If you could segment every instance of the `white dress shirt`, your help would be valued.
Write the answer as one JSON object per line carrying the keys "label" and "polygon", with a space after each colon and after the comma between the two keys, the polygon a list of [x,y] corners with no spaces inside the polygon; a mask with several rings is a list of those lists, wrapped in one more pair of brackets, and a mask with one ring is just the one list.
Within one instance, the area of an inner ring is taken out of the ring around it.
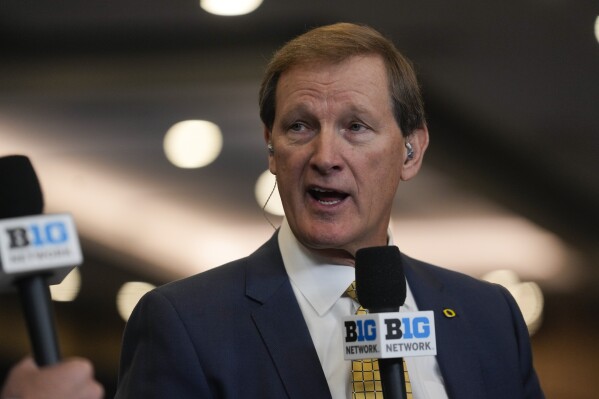
{"label": "white dress shirt", "polygon": [[[350,378],[351,362],[343,359],[343,335],[341,318],[354,314],[357,309],[355,301],[343,295],[347,288],[355,278],[355,269],[351,266],[330,264],[324,259],[312,253],[295,238],[286,219],[284,219],[278,236],[278,240],[285,267],[291,281],[292,287],[307,325],[331,392],[333,399],[351,399],[352,395]],[[447,399],[447,395],[435,356],[405,357],[412,388],[414,399]],[[418,311],[417,307],[409,286],[406,281],[407,294],[405,302],[400,311]],[[389,245],[393,245],[391,234],[389,232]]]}

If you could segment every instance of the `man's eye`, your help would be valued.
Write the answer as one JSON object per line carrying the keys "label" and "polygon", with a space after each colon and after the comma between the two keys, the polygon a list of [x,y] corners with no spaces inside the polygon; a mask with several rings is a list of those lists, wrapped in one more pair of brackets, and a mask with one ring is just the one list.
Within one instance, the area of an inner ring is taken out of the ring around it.
{"label": "man's eye", "polygon": [[351,125],[350,123],[349,130],[350,130],[354,132],[357,132],[362,130],[366,127],[365,126],[359,123],[352,123]]}
{"label": "man's eye", "polygon": [[305,127],[302,123],[298,122],[294,122],[296,123],[291,124],[289,128],[289,130],[296,131],[301,131]]}

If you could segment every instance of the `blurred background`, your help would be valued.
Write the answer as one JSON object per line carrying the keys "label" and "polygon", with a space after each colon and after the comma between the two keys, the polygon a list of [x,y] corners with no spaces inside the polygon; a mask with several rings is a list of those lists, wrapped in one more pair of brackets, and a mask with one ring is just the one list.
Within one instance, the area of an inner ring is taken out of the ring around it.
{"label": "blurred background", "polygon": [[[506,285],[514,293],[530,326],[536,368],[548,398],[596,398],[599,363],[599,59],[599,4],[596,0],[416,1],[378,0],[268,0],[240,16],[221,15],[195,0],[94,0],[82,1],[2,0],[0,4],[0,155],[25,154],[32,160],[44,192],[47,212],[72,212],[77,224],[85,260],[78,273],[68,277],[76,284],[54,291],[59,338],[64,356],[80,355],[92,359],[110,398],[115,390],[121,336],[130,307],[144,290],[249,254],[271,235],[282,219],[273,209],[261,210],[273,182],[265,177],[266,195],[256,185],[267,166],[267,154],[258,113],[257,94],[262,73],[272,52],[286,41],[312,27],[342,21],[368,23],[392,39],[415,64],[423,88],[431,137],[423,171],[415,180],[399,185],[391,228],[399,248],[411,256]],[[17,295],[0,295],[0,379],[11,364],[30,351]],[[217,130],[187,133],[183,128],[213,127]]]}

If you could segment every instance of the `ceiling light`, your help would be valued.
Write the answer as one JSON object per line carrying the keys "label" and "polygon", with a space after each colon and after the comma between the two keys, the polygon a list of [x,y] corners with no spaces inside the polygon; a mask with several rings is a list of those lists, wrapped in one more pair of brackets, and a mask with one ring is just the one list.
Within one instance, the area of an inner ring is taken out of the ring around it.
{"label": "ceiling light", "polygon": [[[494,270],[508,268],[531,280],[546,281],[556,278],[563,270],[570,258],[565,245],[558,237],[523,218],[514,216],[492,214],[483,216],[462,217],[425,220],[421,218],[417,219],[404,219],[395,221],[392,226],[394,239],[400,244],[400,249],[419,259],[477,277]],[[562,284],[568,284],[563,279]]]}
{"label": "ceiling light", "polygon": [[74,268],[63,280],[60,284],[49,286],[50,290],[51,298],[55,301],[62,302],[66,302],[73,301],[77,296],[80,290],[81,282],[81,276],[80,272],[78,268]]}
{"label": "ceiling light", "polygon": [[599,42],[599,16],[596,17],[594,28],[596,40]]}
{"label": "ceiling light", "polygon": [[128,320],[133,310],[143,295],[157,287],[151,284],[143,282],[127,282],[122,286],[117,295],[117,308],[120,315],[126,322]]}
{"label": "ceiling light", "polygon": [[222,135],[218,126],[212,122],[201,120],[188,120],[176,124],[171,127],[166,134],[164,140],[164,150],[168,160],[176,166],[183,168],[197,168],[205,166],[211,163],[217,158],[221,151],[222,147]]}
{"label": "ceiling light", "polygon": [[284,216],[284,211],[278,189],[276,189],[276,178],[269,170],[265,170],[258,178],[255,185],[255,197],[259,206],[269,213],[278,216]]}
{"label": "ceiling light", "polygon": [[256,9],[261,5],[263,0],[200,0],[200,6],[206,11],[213,14],[225,16],[231,16],[248,14]]}

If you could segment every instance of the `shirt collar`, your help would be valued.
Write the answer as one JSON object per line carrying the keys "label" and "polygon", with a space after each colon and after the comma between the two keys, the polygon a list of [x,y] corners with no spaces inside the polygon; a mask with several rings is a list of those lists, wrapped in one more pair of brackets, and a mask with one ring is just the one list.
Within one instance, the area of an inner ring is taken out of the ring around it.
{"label": "shirt collar", "polygon": [[[292,283],[301,293],[320,316],[326,314],[343,294],[347,288],[355,278],[355,270],[353,266],[329,264],[325,259],[313,253],[296,239],[286,219],[284,217],[278,236],[278,241],[285,268]],[[413,311],[417,310],[410,288],[406,280],[406,300],[402,310]],[[393,246],[393,237],[389,228],[388,233],[388,244]]]}

